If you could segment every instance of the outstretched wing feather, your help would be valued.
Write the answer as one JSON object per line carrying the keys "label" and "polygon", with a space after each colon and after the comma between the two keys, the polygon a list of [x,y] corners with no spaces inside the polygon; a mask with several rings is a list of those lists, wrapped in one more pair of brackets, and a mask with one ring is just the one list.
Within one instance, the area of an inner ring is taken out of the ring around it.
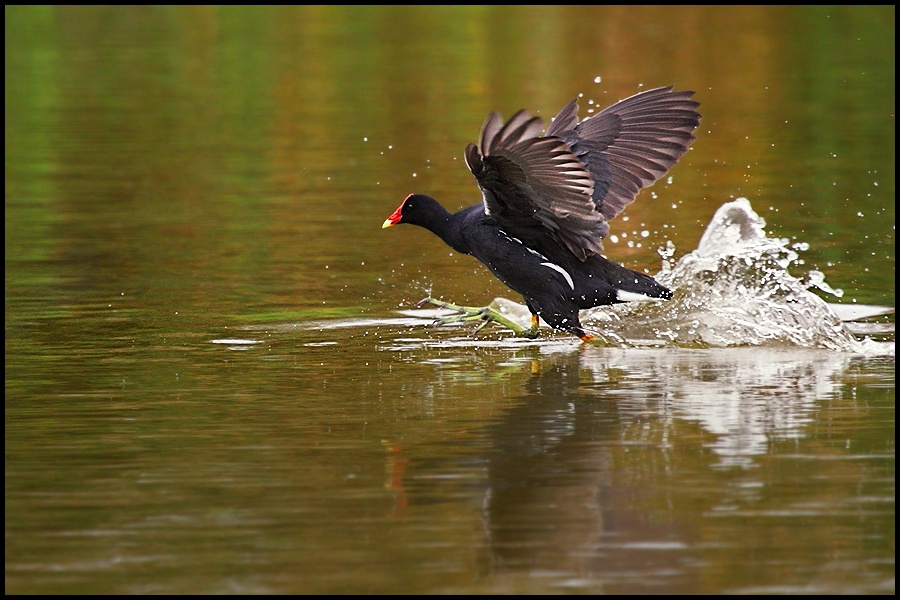
{"label": "outstretched wing feather", "polygon": [[694,92],[673,92],[671,86],[646,91],[616,103],[579,123],[577,100],[573,100],[559,112],[544,135],[540,136],[541,120],[522,109],[505,123],[498,113],[491,113],[483,125],[478,145],[470,144],[465,151],[466,162],[481,187],[486,213],[511,230],[541,227],[582,260],[602,250],[601,240],[608,234],[608,222],[634,200],[638,192],[664,176],[687,150],[694,138],[693,132],[699,124],[698,103],[690,99]]}

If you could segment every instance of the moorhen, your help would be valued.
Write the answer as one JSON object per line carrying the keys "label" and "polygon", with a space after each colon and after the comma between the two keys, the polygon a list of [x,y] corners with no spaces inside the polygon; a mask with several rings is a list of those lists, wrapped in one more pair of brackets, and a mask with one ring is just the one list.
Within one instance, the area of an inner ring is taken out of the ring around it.
{"label": "moorhen", "polygon": [[407,222],[430,230],[455,250],[479,259],[505,284],[523,296],[531,315],[531,328],[523,328],[493,309],[462,307],[430,298],[421,301],[457,311],[458,315],[441,321],[480,320],[497,322],[527,337],[537,337],[540,318],[554,328],[574,334],[586,342],[592,339],[579,322],[579,310],[628,301],[672,298],[672,292],[648,275],[636,272],[603,258],[601,241],[609,231],[608,223],[633,201],[640,190],[662,178],[689,148],[701,117],[691,91],[674,92],[671,86],[647,90],[616,103],[579,122],[577,98],[564,107],[541,136],[542,120],[521,109],[506,122],[494,111],[486,119],[477,145],[471,142],[465,149],[464,157],[481,190],[483,202],[451,213],[429,196],[413,193],[384,221],[383,228]]}

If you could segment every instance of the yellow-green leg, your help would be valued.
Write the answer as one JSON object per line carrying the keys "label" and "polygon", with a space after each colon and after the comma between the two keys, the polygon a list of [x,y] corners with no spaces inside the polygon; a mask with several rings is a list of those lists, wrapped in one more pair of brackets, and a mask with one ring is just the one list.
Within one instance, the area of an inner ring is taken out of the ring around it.
{"label": "yellow-green leg", "polygon": [[511,320],[497,310],[489,306],[481,307],[468,307],[446,302],[429,297],[418,302],[417,306],[429,304],[455,312],[456,314],[438,318],[435,323],[442,324],[449,324],[481,321],[476,328],[473,333],[479,331],[490,322],[495,322],[511,330],[517,335],[535,339],[539,333],[539,318],[536,314],[531,314],[531,328],[526,328]]}

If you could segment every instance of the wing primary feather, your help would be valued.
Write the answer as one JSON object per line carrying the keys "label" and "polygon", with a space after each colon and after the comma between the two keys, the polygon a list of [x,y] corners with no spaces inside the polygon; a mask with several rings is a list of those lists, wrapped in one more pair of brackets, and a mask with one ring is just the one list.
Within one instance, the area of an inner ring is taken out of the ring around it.
{"label": "wing primary feather", "polygon": [[468,144],[463,155],[482,190],[485,213],[513,235],[526,233],[535,228],[544,232],[582,261],[602,251],[602,240],[609,232],[608,222],[633,201],[638,193],[664,176],[689,149],[701,117],[691,91],[675,91],[669,86],[644,91],[619,101],[579,122],[577,97],[564,106],[541,136],[542,120],[525,110],[517,111],[506,123],[497,112],[490,113],[483,124],[477,144]]}

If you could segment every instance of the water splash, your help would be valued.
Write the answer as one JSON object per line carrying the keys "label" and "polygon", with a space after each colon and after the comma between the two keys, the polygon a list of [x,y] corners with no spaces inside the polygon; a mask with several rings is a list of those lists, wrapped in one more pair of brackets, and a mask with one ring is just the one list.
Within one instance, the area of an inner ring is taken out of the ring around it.
{"label": "water splash", "polygon": [[602,338],[620,346],[623,340],[688,347],[713,347],[785,345],[866,353],[866,342],[858,340],[826,302],[809,290],[813,287],[839,296],[843,293],[827,285],[821,272],[811,271],[804,282],[788,273],[788,268],[800,258],[788,240],[766,237],[765,220],[755,213],[746,197],[722,205],[716,213],[696,249],[674,265],[670,265],[671,247],[663,255],[663,269],[655,278],[675,292],[673,298],[667,302],[644,304],[626,304],[584,311],[582,322]]}

